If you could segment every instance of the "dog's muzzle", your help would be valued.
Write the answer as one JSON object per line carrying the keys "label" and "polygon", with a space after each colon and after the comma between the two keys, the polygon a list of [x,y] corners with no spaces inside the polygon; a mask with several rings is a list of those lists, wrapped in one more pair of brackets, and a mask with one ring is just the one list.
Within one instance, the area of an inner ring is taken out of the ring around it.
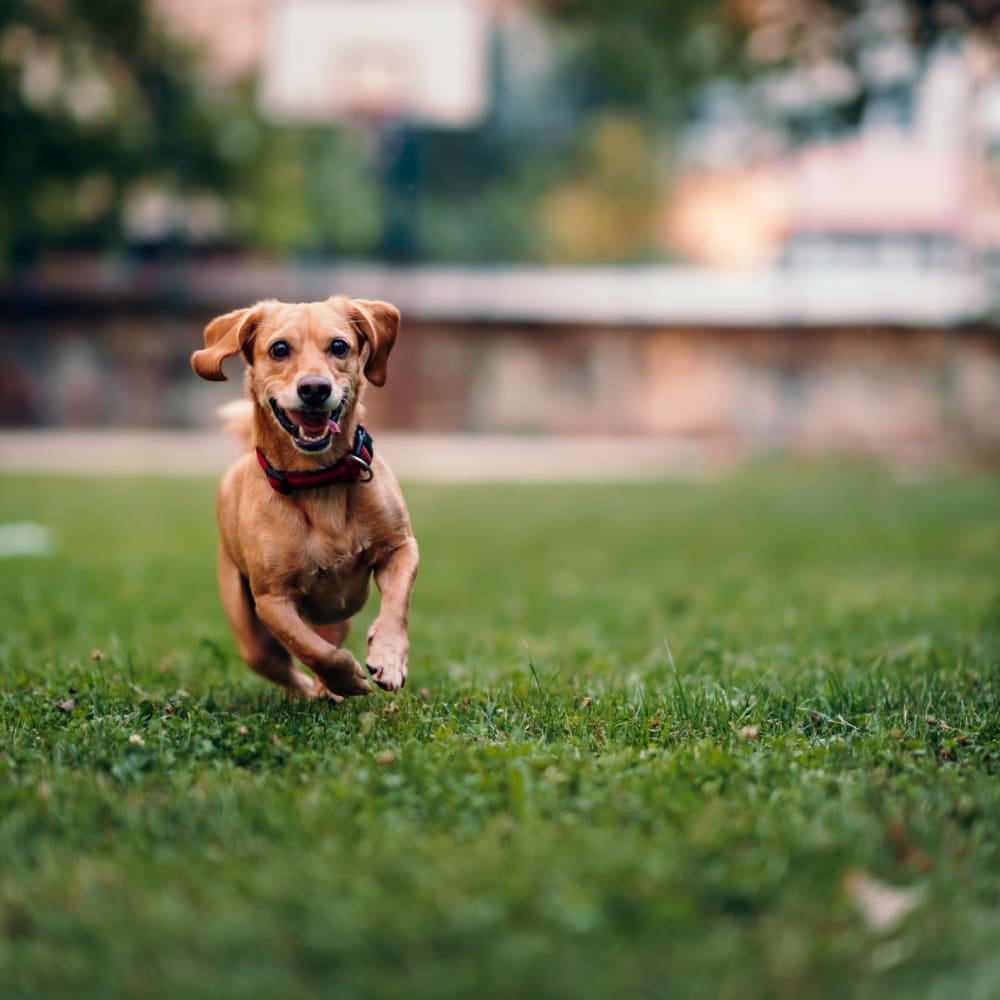
{"label": "dog's muzzle", "polygon": [[292,437],[295,447],[301,451],[311,453],[324,451],[330,446],[333,437],[341,433],[339,422],[347,401],[346,394],[335,409],[283,409],[273,397],[268,400],[278,424]]}

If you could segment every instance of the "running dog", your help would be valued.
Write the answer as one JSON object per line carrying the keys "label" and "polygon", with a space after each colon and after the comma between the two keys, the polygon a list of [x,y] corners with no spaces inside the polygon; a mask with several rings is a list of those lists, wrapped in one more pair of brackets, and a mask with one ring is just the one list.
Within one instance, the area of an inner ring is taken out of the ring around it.
{"label": "running dog", "polygon": [[[334,699],[371,692],[370,680],[352,653],[343,647],[352,617],[366,604],[372,576],[381,594],[381,607],[368,633],[367,670],[378,687],[397,693],[406,681],[409,644],[407,631],[410,597],[418,566],[418,551],[402,493],[389,467],[376,453],[363,421],[362,399],[366,383],[380,387],[386,382],[388,358],[399,331],[400,311],[384,302],[334,296],[322,302],[291,304],[270,300],[217,317],[204,329],[204,348],[195,352],[190,360],[196,375],[211,381],[225,381],[222,361],[241,352],[246,363],[245,383],[250,402],[236,419],[251,448],[224,473],[216,498],[219,531],[218,580],[222,601],[242,657],[253,670],[297,696]],[[310,669],[312,677],[293,665],[293,657]]]}

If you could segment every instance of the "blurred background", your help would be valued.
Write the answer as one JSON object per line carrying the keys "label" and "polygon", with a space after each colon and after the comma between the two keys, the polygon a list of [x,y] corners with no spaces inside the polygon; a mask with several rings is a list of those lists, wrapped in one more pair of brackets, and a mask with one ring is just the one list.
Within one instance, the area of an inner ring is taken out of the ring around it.
{"label": "blurred background", "polygon": [[628,462],[719,463],[765,454],[861,454],[917,465],[946,459],[981,464],[1000,461],[1000,8],[993,0],[323,0],[5,0],[0,5],[0,348],[0,461],[10,467],[37,455],[69,461],[65,432],[184,432],[188,441],[215,428],[214,408],[239,391],[200,383],[187,364],[209,318],[261,298],[314,299],[337,293],[389,299],[402,308],[405,320],[386,391],[368,393],[373,428],[425,435],[437,454],[453,436],[550,443],[543,466],[598,438],[620,442]]}

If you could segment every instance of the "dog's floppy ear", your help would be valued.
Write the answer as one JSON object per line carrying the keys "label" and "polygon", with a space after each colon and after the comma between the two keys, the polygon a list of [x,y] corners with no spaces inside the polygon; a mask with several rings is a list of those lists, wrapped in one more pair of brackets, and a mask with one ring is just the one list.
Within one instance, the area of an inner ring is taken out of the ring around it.
{"label": "dog's floppy ear", "polygon": [[222,370],[222,362],[246,347],[250,341],[262,316],[263,304],[259,303],[255,306],[238,309],[218,317],[209,323],[204,332],[205,348],[194,352],[191,358],[192,369],[202,378],[213,381],[225,381],[227,377]]}
{"label": "dog's floppy ear", "polygon": [[386,382],[388,357],[398,334],[400,322],[400,313],[396,307],[384,301],[360,299],[352,299],[349,305],[349,314],[359,334],[369,342],[370,352],[364,371],[366,377],[374,386],[382,386]]}

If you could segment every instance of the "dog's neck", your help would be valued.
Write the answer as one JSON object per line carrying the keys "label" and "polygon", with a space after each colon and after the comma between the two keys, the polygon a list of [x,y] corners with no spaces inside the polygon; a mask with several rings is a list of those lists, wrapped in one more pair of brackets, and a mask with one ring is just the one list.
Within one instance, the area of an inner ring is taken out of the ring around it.
{"label": "dog's neck", "polygon": [[335,465],[352,450],[357,426],[364,418],[364,406],[357,400],[338,422],[342,433],[333,437],[331,445],[327,450],[313,454],[303,452],[296,448],[287,432],[278,427],[272,416],[255,405],[254,410],[254,446],[262,451],[272,466],[285,471],[307,472]]}

